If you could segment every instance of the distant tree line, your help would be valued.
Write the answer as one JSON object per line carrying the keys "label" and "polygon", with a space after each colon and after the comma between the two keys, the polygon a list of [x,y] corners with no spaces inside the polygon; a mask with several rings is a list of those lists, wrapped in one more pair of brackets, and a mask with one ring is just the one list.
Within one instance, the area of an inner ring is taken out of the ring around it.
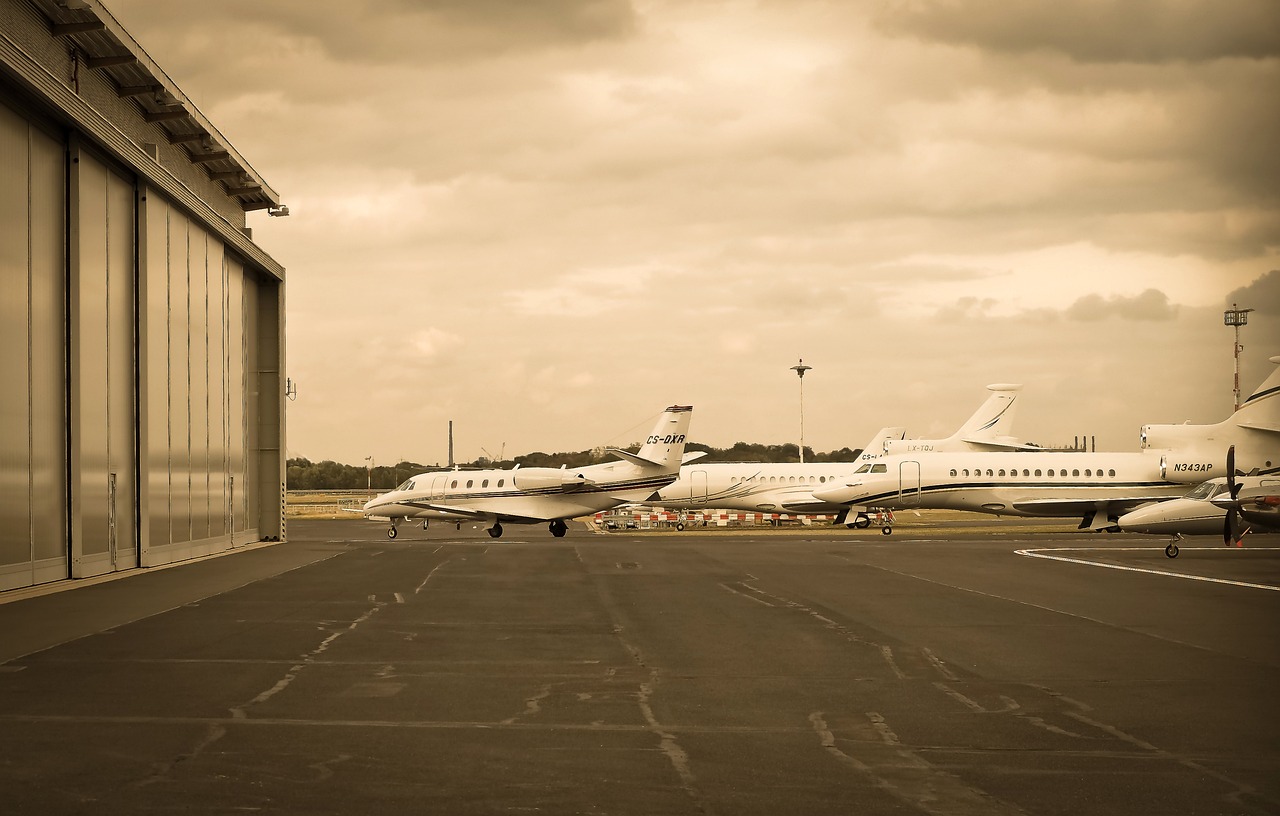
{"label": "distant tree line", "polygon": [[[371,468],[363,465],[349,465],[327,460],[316,462],[301,457],[287,459],[287,487],[292,490],[390,490],[415,474],[448,468],[438,465],[426,465],[405,460],[392,465],[379,465]],[[482,457],[470,462],[459,463],[459,469],[526,467],[577,467],[607,461],[612,458],[603,447],[586,451],[547,453],[537,451],[501,461],[495,461]],[[698,462],[799,462],[798,447],[795,443],[772,445],[739,442],[728,448],[717,448],[697,443],[686,444],[686,451],[700,451],[708,454]],[[861,450],[846,447],[823,453],[817,453],[805,446],[805,462],[855,462]]]}

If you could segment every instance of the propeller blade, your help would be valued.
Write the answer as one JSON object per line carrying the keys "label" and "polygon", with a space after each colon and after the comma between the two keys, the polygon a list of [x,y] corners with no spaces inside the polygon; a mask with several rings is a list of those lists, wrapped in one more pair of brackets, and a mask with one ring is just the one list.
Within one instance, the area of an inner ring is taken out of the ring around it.
{"label": "propeller blade", "polygon": [[1226,465],[1227,469],[1227,483],[1230,493],[1232,499],[1235,500],[1241,487],[1235,480],[1236,469],[1235,468],[1235,453],[1234,444],[1228,448]]}

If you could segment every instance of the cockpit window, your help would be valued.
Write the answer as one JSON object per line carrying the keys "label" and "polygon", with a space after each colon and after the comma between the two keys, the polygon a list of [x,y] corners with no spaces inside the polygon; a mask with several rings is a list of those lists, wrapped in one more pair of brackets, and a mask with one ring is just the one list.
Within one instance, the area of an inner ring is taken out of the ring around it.
{"label": "cockpit window", "polygon": [[405,491],[412,490],[414,485],[414,479],[410,479],[405,482],[396,488],[397,491]]}
{"label": "cockpit window", "polygon": [[879,473],[887,473],[887,464],[873,464],[871,468],[870,472],[874,474]]}
{"label": "cockpit window", "polygon": [[1213,481],[1205,481],[1186,494],[1185,498],[1204,501],[1212,499],[1214,496],[1227,491],[1227,487],[1225,483],[1217,483]]}
{"label": "cockpit window", "polygon": [[859,474],[871,472],[872,465],[868,464],[863,465],[854,471],[855,474]]}

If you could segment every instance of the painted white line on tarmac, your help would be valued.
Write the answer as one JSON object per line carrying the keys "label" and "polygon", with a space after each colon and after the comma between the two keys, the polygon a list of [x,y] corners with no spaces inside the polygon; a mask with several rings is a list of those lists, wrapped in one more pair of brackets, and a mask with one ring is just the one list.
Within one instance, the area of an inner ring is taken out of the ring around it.
{"label": "painted white line on tarmac", "polygon": [[[1027,549],[1015,551],[1018,555],[1125,571],[1135,572],[1198,581],[1275,591],[1280,591],[1280,587],[1276,586],[1172,572],[1163,570],[1126,566],[1050,554],[1054,552],[1083,552],[1152,551],[1151,548],[1100,548],[1073,548]],[[1185,551],[1198,550],[1221,551],[1222,548],[1181,548]],[[1275,551],[1280,548],[1253,548],[1253,551]]]}

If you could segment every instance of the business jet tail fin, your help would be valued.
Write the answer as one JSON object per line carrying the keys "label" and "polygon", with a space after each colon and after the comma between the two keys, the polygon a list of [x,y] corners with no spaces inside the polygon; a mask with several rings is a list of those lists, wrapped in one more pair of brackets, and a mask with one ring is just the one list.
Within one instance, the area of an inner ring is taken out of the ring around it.
{"label": "business jet tail fin", "polygon": [[1263,431],[1280,432],[1280,356],[1274,356],[1269,359],[1276,367],[1271,374],[1241,405],[1233,415],[1232,420],[1241,427]]}
{"label": "business jet tail fin", "polygon": [[886,452],[886,443],[890,441],[901,440],[905,437],[905,428],[899,427],[885,427],[876,432],[864,446],[859,456],[860,461],[882,457]]}
{"label": "business jet tail fin", "polygon": [[1010,384],[1000,383],[986,386],[991,394],[973,415],[962,425],[953,438],[974,444],[989,444],[997,440],[1012,438],[1009,433],[1016,411],[1017,398],[1022,388],[1022,384]]}
{"label": "business jet tail fin", "polygon": [[677,473],[684,457],[684,449],[689,424],[693,410],[692,406],[671,406],[665,410],[637,453],[610,448],[609,452],[645,469],[659,468],[662,472]]}

